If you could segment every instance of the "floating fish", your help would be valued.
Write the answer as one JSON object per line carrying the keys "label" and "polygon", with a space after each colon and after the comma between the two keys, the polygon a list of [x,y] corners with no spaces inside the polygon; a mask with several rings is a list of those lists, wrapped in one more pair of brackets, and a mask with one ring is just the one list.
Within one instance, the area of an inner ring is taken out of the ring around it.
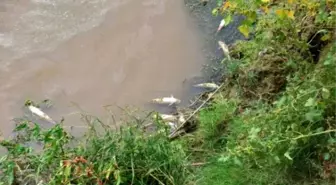
{"label": "floating fish", "polygon": [[230,57],[230,55],[228,47],[223,41],[218,41],[219,46],[220,46],[223,51],[225,56],[230,60],[231,60]]}
{"label": "floating fish", "polygon": [[225,21],[226,20],[222,19],[218,27],[217,32],[218,33],[225,25]]}
{"label": "floating fish", "polygon": [[154,114],[153,118],[156,119],[158,115],[160,117],[161,117],[163,121],[175,121],[177,119],[176,116],[167,114]]}
{"label": "floating fish", "polygon": [[173,97],[173,95],[172,95],[169,97],[157,98],[152,100],[153,103],[162,104],[168,104],[168,106],[170,106],[174,104],[178,104],[182,101],[178,99]]}
{"label": "floating fish", "polygon": [[36,115],[54,124],[55,124],[57,123],[48,116],[48,115],[38,108],[32,105],[29,105],[28,107],[31,112]]}
{"label": "floating fish", "polygon": [[200,84],[194,85],[194,87],[197,87],[210,89],[214,90],[220,87],[216,84],[212,83],[202,83]]}

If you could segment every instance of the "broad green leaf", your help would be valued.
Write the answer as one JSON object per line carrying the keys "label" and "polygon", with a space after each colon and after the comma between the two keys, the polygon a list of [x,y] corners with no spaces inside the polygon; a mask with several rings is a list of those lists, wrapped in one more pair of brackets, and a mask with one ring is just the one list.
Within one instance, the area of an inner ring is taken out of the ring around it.
{"label": "broad green leaf", "polygon": [[314,122],[319,120],[323,117],[322,116],[321,112],[319,112],[315,110],[311,110],[311,111],[305,114],[305,119],[311,122]]}
{"label": "broad green leaf", "polygon": [[281,162],[279,157],[278,156],[274,156],[274,158],[275,162],[279,164]]}
{"label": "broad green leaf", "polygon": [[335,144],[336,143],[336,139],[334,138],[329,138],[328,141],[329,144]]}
{"label": "broad green leaf", "polygon": [[216,8],[212,10],[212,14],[213,16],[217,16],[218,14],[218,9]]}
{"label": "broad green leaf", "polygon": [[287,96],[283,96],[279,99],[281,100],[279,100],[274,103],[278,106],[276,107],[280,107],[285,104],[286,100],[287,100]]}
{"label": "broad green leaf", "polygon": [[309,98],[305,104],[304,106],[307,107],[311,107],[316,105],[316,102],[314,98]]}
{"label": "broad green leaf", "polygon": [[238,27],[239,31],[247,38],[249,37],[250,29],[247,25],[242,25]]}
{"label": "broad green leaf", "polygon": [[320,132],[324,131],[324,128],[322,127],[318,127],[320,128],[317,128],[315,132]]}
{"label": "broad green leaf", "polygon": [[254,11],[249,11],[247,15],[247,18],[250,23],[251,24],[252,24],[256,21],[257,17],[257,13]]}
{"label": "broad green leaf", "polygon": [[321,37],[321,41],[326,41],[330,39],[331,38],[330,34],[326,34]]}
{"label": "broad green leaf", "polygon": [[253,128],[250,130],[249,137],[249,138],[254,139],[256,138],[258,134],[261,130],[260,128]]}
{"label": "broad green leaf", "polygon": [[230,23],[232,22],[232,17],[230,13],[229,15],[228,15],[224,18],[225,22],[225,26],[226,26]]}
{"label": "broad green leaf", "polygon": [[218,7],[222,6],[223,2],[223,0],[217,0],[217,5]]}
{"label": "broad green leaf", "polygon": [[67,165],[64,171],[64,175],[67,180],[69,176],[70,178],[71,170],[71,166],[69,165],[68,167]]}
{"label": "broad green leaf", "polygon": [[322,90],[322,98],[324,99],[328,99],[330,96],[330,91],[328,89],[324,88]]}
{"label": "broad green leaf", "polygon": [[332,64],[332,60],[328,59],[326,59],[323,63],[323,65],[327,66],[328,65]]}
{"label": "broad green leaf", "polygon": [[243,166],[241,162],[238,158],[239,157],[234,157],[233,161],[235,162],[233,163],[239,166]]}
{"label": "broad green leaf", "polygon": [[219,158],[218,161],[219,162],[225,162],[229,160],[230,158],[230,156],[223,156]]}

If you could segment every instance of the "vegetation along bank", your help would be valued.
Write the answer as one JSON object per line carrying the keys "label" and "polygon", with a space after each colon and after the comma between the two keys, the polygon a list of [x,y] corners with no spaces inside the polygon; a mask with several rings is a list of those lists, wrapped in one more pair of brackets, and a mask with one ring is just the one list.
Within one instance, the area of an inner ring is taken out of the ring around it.
{"label": "vegetation along bank", "polygon": [[[38,124],[23,120],[19,120],[15,130],[17,134],[16,138],[9,140],[1,139],[0,144],[8,150],[8,154],[0,159],[0,184],[105,184],[182,185],[186,184],[261,185],[276,184],[280,185],[299,184],[334,184],[336,175],[336,145],[335,102],[336,88],[335,70],[336,64],[335,22],[336,18],[335,0],[244,0],[230,0],[224,1],[218,0],[211,13],[215,16],[224,18],[222,27],[230,26],[236,16],[243,17],[236,29],[246,38],[226,46],[225,39],[221,45],[224,54],[218,64],[225,67],[217,88],[199,98],[194,109],[181,111],[184,115],[183,125],[172,133],[161,116],[155,116],[153,120],[157,128],[155,132],[144,132],[143,127],[144,119],[130,119],[117,131],[93,116],[83,115],[83,120],[91,127],[83,139],[74,139],[59,123],[49,129],[42,129]],[[209,6],[213,1],[202,0],[193,7]],[[44,146],[38,151],[29,147],[32,142]],[[153,117],[149,115],[147,120]]]}

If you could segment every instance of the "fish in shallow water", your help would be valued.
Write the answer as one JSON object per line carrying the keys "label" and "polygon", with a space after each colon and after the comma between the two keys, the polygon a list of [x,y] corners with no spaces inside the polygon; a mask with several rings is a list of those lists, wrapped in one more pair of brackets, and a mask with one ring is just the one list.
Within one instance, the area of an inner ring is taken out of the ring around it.
{"label": "fish in shallow water", "polygon": [[169,125],[171,129],[171,131],[172,131],[177,128],[177,124],[172,122],[168,122],[167,125]]}
{"label": "fish in shallow water", "polygon": [[180,114],[179,117],[178,121],[181,125],[182,124],[185,122],[186,122],[186,121],[183,114]]}
{"label": "fish in shallow water", "polygon": [[205,88],[209,89],[214,90],[220,87],[216,84],[212,83],[202,83],[200,84],[194,85],[194,87]]}
{"label": "fish in shallow water", "polygon": [[48,116],[48,115],[38,108],[32,105],[29,105],[28,108],[32,113],[50,122],[54,124],[55,124],[57,123]]}
{"label": "fish in shallow water", "polygon": [[222,19],[218,27],[217,32],[218,33],[225,25],[225,21],[226,20]]}
{"label": "fish in shallow water", "polygon": [[171,97],[156,98],[152,100],[153,103],[162,104],[168,104],[168,106],[170,106],[174,104],[178,104],[182,101],[178,99],[173,97],[173,95],[169,96]]}
{"label": "fish in shallow water", "polygon": [[230,60],[230,55],[228,47],[223,41],[218,41],[218,43],[220,47],[223,51],[224,55]]}
{"label": "fish in shallow water", "polygon": [[177,119],[176,116],[168,114],[154,114],[153,118],[155,119],[159,117],[162,118],[163,121],[175,121]]}

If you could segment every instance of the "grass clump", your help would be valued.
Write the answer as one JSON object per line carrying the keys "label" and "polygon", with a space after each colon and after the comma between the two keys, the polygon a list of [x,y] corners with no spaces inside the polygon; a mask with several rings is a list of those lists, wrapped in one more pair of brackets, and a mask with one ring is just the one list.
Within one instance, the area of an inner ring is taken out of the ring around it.
{"label": "grass clump", "polygon": [[[93,184],[154,184],[186,184],[186,180],[189,173],[186,163],[186,155],[179,144],[171,143],[167,138],[165,133],[160,133],[152,135],[145,134],[137,128],[132,125],[117,131],[105,127],[104,131],[97,132],[92,128],[84,138],[84,142],[75,140],[59,125],[47,130],[43,130],[36,124],[32,124],[27,122],[23,122],[17,126],[16,131],[20,133],[14,140],[6,141],[1,141],[1,146],[6,147],[8,151],[7,155],[1,159],[0,167],[1,171],[0,176],[2,184]],[[34,151],[28,144],[35,143],[42,147],[41,151]]]}
{"label": "grass clump", "polygon": [[200,114],[201,125],[200,130],[196,135],[203,138],[202,145],[197,145],[201,148],[209,147],[217,153],[209,158],[210,163],[199,172],[205,175],[202,179],[202,184],[314,184],[331,183],[336,177],[336,155],[336,124],[335,120],[336,90],[335,70],[336,66],[335,24],[336,13],[333,9],[336,1],[316,1],[312,0],[304,1],[229,1],[219,1],[218,8],[214,9],[213,14],[222,14],[226,22],[230,22],[233,15],[238,14],[246,16],[238,30],[250,40],[237,42],[231,52],[232,60],[223,60],[223,65],[228,66],[227,78],[224,84],[224,90],[219,94],[211,107],[203,109]]}

